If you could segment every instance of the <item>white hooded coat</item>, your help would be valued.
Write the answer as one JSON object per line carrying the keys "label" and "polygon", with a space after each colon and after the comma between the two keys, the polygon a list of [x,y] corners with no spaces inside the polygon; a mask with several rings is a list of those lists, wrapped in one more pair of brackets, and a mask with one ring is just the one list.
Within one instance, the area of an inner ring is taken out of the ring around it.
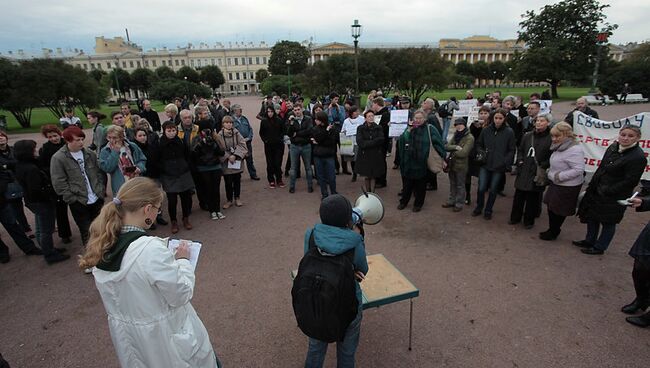
{"label": "white hooded coat", "polygon": [[183,259],[176,260],[163,239],[155,237],[143,236],[131,243],[126,251],[119,272],[110,272],[94,268],[93,275],[107,313],[111,337],[121,366],[131,368],[200,367],[217,368],[216,358],[207,331],[190,303],[195,282],[195,276],[190,261]]}

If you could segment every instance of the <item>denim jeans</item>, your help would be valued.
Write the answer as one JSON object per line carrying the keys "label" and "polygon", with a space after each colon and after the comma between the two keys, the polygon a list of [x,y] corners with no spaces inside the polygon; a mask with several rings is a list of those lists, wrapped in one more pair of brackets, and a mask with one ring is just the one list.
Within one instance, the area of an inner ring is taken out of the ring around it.
{"label": "denim jeans", "polygon": [[[6,202],[0,205],[0,222],[6,230],[7,232],[19,248],[26,254],[31,251],[37,248],[31,239],[29,239],[18,222],[12,205]],[[7,251],[4,248],[2,252]]]}
{"label": "denim jeans", "polygon": [[290,149],[291,166],[290,171],[290,188],[295,188],[296,179],[296,175],[298,168],[300,164],[300,158],[302,158],[303,164],[305,169],[308,188],[312,188],[313,184],[313,180],[311,166],[311,156],[312,148],[310,144],[303,145],[299,145],[291,144]]}
{"label": "denim jeans", "polygon": [[466,195],[465,190],[466,171],[458,172],[451,170],[450,169],[449,173],[450,187],[450,194],[448,200],[448,204],[453,205],[458,208],[463,208]]}
{"label": "denim jeans", "polygon": [[[499,186],[505,173],[489,171],[486,167],[481,167],[479,174],[479,184],[475,212],[482,212],[485,205],[485,214],[491,215],[493,210],[493,206],[496,200]],[[485,194],[489,189],[489,194],[487,202],[485,204]]]}
{"label": "denim jeans", "polygon": [[[358,346],[360,334],[360,325],[362,318],[362,307],[360,302],[358,313],[356,317],[348,326],[343,342],[337,342],[337,368],[353,368],[355,365],[355,354]],[[316,339],[310,338],[307,356],[305,364],[305,368],[320,368],[323,366],[328,347],[328,343]]]}
{"label": "denim jeans", "polygon": [[443,118],[443,124],[442,139],[446,144],[449,131],[451,124],[451,117],[447,117]]}
{"label": "denim jeans", "polygon": [[[324,198],[331,194],[337,194],[336,187],[335,160],[334,157],[314,157],[314,162],[315,164],[317,177],[321,192],[322,197]],[[329,193],[328,190],[328,184],[329,186]]]}
{"label": "denim jeans", "polygon": [[46,259],[54,253],[53,236],[56,219],[56,202],[52,201],[50,202],[45,202],[31,203],[26,205],[35,216],[35,232],[36,238],[41,248]]}
{"label": "denim jeans", "polygon": [[256,177],[257,177],[256,169],[253,162],[253,153],[252,142],[247,140],[246,144],[248,152],[247,156],[246,157],[246,163],[247,169],[251,178]]}
{"label": "denim jeans", "polygon": [[[588,242],[593,245],[594,248],[604,251],[608,248],[615,234],[616,224],[606,224],[591,220],[587,222],[587,233],[585,239]],[[599,230],[602,225],[602,230],[599,236]]]}

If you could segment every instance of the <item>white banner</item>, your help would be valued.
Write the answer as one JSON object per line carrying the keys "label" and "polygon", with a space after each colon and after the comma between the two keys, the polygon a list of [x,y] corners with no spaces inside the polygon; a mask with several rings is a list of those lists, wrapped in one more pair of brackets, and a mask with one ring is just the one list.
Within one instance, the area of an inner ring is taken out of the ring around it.
{"label": "white banner", "polygon": [[467,117],[471,111],[473,107],[477,106],[479,100],[475,99],[470,99],[472,100],[462,100],[458,101],[459,109],[460,110],[454,110],[453,115],[454,118],[459,117]]}
{"label": "white banner", "polygon": [[[623,126],[632,125],[640,127],[642,134],[642,138],[639,142],[639,147],[644,151],[647,159],[650,153],[650,112],[644,112],[629,117],[611,121],[607,121],[596,119],[576,110],[573,119],[574,123],[573,128],[581,143],[585,157],[585,170],[588,172],[595,172],[601,161],[607,148],[617,140],[619,131]],[[647,164],[642,179],[650,180],[650,166]]]}

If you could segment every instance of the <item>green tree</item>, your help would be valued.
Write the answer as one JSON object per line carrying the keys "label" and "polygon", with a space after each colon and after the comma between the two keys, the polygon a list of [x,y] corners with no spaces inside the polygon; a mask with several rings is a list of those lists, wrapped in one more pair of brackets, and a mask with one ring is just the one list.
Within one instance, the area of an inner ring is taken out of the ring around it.
{"label": "green tree", "polygon": [[150,97],[167,103],[171,101],[180,94],[186,94],[189,96],[195,95],[204,97],[211,96],[212,92],[209,87],[183,80],[166,79],[156,81],[152,86],[150,92]]}
{"label": "green tree", "polygon": [[413,104],[418,105],[421,98],[427,90],[441,91],[445,89],[451,81],[449,77],[453,72],[453,67],[452,63],[442,59],[439,52],[436,50],[424,48],[408,48],[397,50],[391,50],[389,53],[389,65],[393,71],[396,86],[411,98]]}
{"label": "green tree", "polygon": [[132,71],[130,76],[131,82],[131,87],[138,93],[137,91],[141,91],[147,94],[153,83],[157,79],[156,74],[152,71],[148,69],[144,68],[138,68]]}
{"label": "green tree", "polygon": [[225,79],[223,74],[219,67],[215,65],[209,65],[202,68],[200,72],[200,80],[211,87],[214,94],[214,90],[215,90],[225,83]]}
{"label": "green tree", "polygon": [[[288,94],[288,75],[272,75],[267,78],[262,82],[260,87],[262,91],[262,93],[266,95],[271,94],[274,92],[280,95],[284,94]],[[300,76],[301,75],[296,76],[292,75],[291,80],[292,89],[296,89],[305,90],[304,85]]]}
{"label": "green tree", "polygon": [[525,75],[527,80],[548,82],[551,86],[552,98],[558,98],[557,87],[561,80],[583,81],[593,72],[593,55],[597,55],[597,34],[601,31],[611,34],[618,26],[604,22],[606,18],[604,11],[610,5],[603,5],[597,0],[565,0],[558,3],[545,6],[537,13],[531,10],[522,15],[523,21],[519,23],[521,29],[518,33],[518,39],[526,43],[528,49],[517,58],[515,65],[519,76]]}
{"label": "green tree", "polygon": [[199,83],[200,79],[200,76],[198,72],[194,69],[188,66],[182,66],[176,73],[177,78],[180,80],[185,80],[189,82],[195,83]]}
{"label": "green tree", "polygon": [[338,55],[333,55],[326,60],[317,62],[304,73],[308,84],[307,88],[312,92],[319,94],[324,94],[336,91],[342,94],[347,94],[350,89],[355,85],[354,62],[353,55],[347,54],[342,54]]}
{"label": "green tree", "polygon": [[27,75],[24,69],[19,66],[5,59],[0,59],[0,97],[0,108],[9,111],[23,128],[29,128],[31,125],[32,108],[38,104],[34,94],[35,90],[32,85],[35,81],[35,77]]}
{"label": "green tree", "polygon": [[359,87],[361,91],[382,90],[388,91],[392,89],[393,85],[393,72],[387,64],[387,51],[377,49],[365,50],[366,49],[360,51],[358,55],[359,59]]}
{"label": "green tree", "polygon": [[472,76],[479,80],[479,86],[477,87],[481,88],[481,81],[484,80],[489,80],[490,78],[490,73],[488,64],[484,61],[479,61],[473,64],[473,72]]}
{"label": "green tree", "polygon": [[169,79],[173,79],[177,78],[176,72],[175,72],[170,68],[166,66],[159,66],[155,71],[156,76],[161,80]]}
{"label": "green tree", "polygon": [[284,40],[277,43],[271,48],[271,54],[269,60],[268,70],[272,75],[279,74],[286,74],[288,69],[286,64],[287,60],[291,60],[290,69],[292,74],[298,74],[303,72],[307,66],[307,61],[310,56],[309,50],[297,42]]}
{"label": "green tree", "polygon": [[92,69],[88,74],[99,83],[101,82],[103,77],[108,74],[104,71],[99,69]]}
{"label": "green tree", "polygon": [[108,75],[107,79],[110,83],[110,87],[117,91],[123,96],[131,89],[131,81],[130,74],[126,70],[119,68],[114,68]]}
{"label": "green tree", "polygon": [[262,68],[258,70],[257,70],[255,74],[255,79],[257,83],[262,83],[265,79],[269,77],[269,73],[266,69]]}
{"label": "green tree", "polygon": [[455,71],[456,75],[454,79],[458,83],[462,83],[465,87],[470,88],[473,81],[474,70],[473,65],[466,60],[460,60],[455,66]]}
{"label": "green tree", "polygon": [[506,76],[507,76],[508,72],[508,67],[501,61],[498,60],[488,64],[488,68],[490,76],[493,80],[495,86],[497,82],[497,80],[503,81]]}

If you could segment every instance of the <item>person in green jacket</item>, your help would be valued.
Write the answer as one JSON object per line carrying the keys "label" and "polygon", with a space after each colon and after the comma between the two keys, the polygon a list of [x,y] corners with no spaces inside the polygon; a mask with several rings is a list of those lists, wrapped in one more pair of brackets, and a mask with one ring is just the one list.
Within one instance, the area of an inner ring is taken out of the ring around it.
{"label": "person in green jacket", "polygon": [[453,208],[453,212],[459,212],[463,209],[466,194],[465,181],[468,168],[468,158],[474,144],[474,138],[467,127],[467,122],[462,118],[457,118],[454,123],[455,132],[453,138],[445,145],[445,149],[450,152],[449,159],[449,168],[448,172],[450,183],[450,194],[447,202],[441,206],[444,208]]}
{"label": "person in green jacket", "polygon": [[398,206],[398,210],[403,210],[407,205],[413,193],[415,196],[415,201],[413,207],[413,212],[419,212],[423,206],[426,194],[426,183],[428,171],[427,163],[430,147],[433,146],[441,157],[445,156],[442,139],[438,131],[431,125],[425,124],[426,116],[425,111],[419,110],[413,114],[413,121],[410,121],[407,128],[399,138],[398,147],[400,158],[400,162],[399,166],[403,182],[403,192]]}

